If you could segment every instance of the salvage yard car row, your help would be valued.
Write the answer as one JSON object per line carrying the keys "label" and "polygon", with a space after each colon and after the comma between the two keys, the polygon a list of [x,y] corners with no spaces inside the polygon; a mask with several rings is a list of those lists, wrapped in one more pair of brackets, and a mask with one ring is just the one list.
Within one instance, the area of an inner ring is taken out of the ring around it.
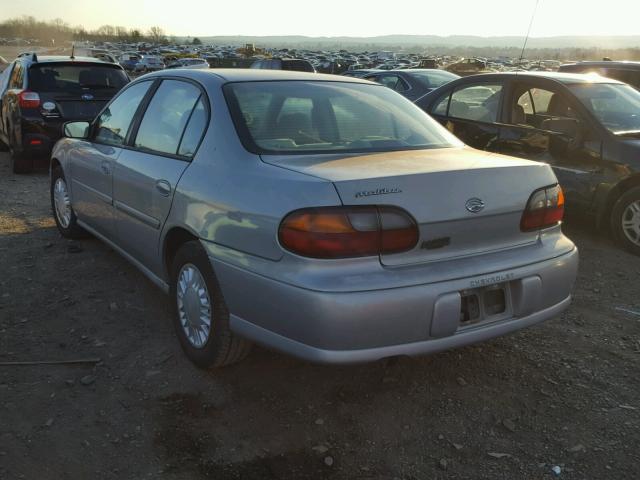
{"label": "salvage yard car row", "polygon": [[[640,240],[640,206],[633,170],[624,170],[621,159],[608,174],[598,153],[634,149],[636,111],[617,111],[618,97],[635,102],[639,92],[618,82],[580,75],[477,75],[435,85],[414,103],[398,94],[399,73],[393,88],[385,75],[373,73],[382,85],[349,77],[264,69],[160,70],[128,83],[122,67],[93,59],[19,57],[10,75],[6,97],[26,111],[19,120],[64,129],[65,137],[54,146],[50,159],[52,211],[59,230],[66,237],[77,238],[89,232],[114,248],[171,296],[177,335],[187,356],[198,366],[223,366],[243,359],[254,342],[315,362],[344,363],[434,352],[502,335],[553,317],[568,307],[577,268],[577,248],[560,230],[565,208],[576,210],[600,200],[599,220],[620,216],[618,239]],[[11,147],[16,171],[33,137],[25,137],[17,144],[15,123],[0,138]],[[31,90],[35,72],[43,73],[49,87],[68,86],[64,97],[46,97],[53,89]],[[591,111],[584,105],[585,95],[568,96],[563,89],[576,87],[595,93]],[[119,88],[109,79],[116,71],[126,79]],[[65,115],[65,101],[85,115]],[[81,107],[94,100],[103,103],[91,113]],[[579,158],[589,163],[585,174],[572,163]],[[95,98],[99,86],[114,99]],[[613,132],[612,125],[626,125],[632,128]],[[110,64],[108,76],[99,69]]]}

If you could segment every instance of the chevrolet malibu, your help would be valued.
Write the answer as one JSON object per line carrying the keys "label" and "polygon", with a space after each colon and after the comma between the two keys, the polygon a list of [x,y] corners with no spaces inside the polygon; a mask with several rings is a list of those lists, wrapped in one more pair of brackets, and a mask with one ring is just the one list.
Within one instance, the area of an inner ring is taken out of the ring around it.
{"label": "chevrolet malibu", "polygon": [[465,146],[416,106],[388,88],[362,80],[297,72],[232,69],[212,71],[172,70],[145,75],[123,89],[93,122],[66,123],[65,137],[56,144],[51,161],[51,200],[56,223],[63,236],[73,238],[89,233],[109,244],[171,296],[176,333],[187,356],[199,367],[227,365],[245,358],[253,341],[304,359],[328,363],[364,362],[392,356],[426,354],[477,342],[521,329],[558,315],[569,305],[578,262],[576,246],[560,231],[565,197],[549,165],[478,151]]}

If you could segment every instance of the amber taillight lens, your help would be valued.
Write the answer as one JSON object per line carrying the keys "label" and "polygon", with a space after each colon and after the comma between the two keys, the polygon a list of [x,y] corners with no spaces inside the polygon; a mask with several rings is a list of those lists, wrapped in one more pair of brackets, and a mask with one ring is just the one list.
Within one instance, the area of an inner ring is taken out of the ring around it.
{"label": "amber taillight lens", "polygon": [[322,207],[297,210],[287,215],[281,223],[279,230],[279,241],[284,248],[296,254],[307,257],[328,259],[339,258],[359,257],[402,252],[414,248],[418,241],[419,234],[417,224],[409,214],[402,210],[394,207],[355,206],[353,207]]}
{"label": "amber taillight lens", "polygon": [[562,221],[564,213],[564,194],[559,184],[534,191],[529,200],[526,208],[523,213],[520,226],[522,232],[526,232],[550,227],[558,224]]}

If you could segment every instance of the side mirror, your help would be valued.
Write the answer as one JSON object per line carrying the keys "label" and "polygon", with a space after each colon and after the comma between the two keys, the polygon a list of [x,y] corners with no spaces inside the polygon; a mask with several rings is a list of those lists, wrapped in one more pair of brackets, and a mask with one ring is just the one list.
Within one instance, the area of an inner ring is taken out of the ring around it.
{"label": "side mirror", "polygon": [[72,138],[83,139],[87,139],[89,136],[90,123],[85,121],[74,121],[72,122],[66,122],[63,126],[63,133],[65,137]]}

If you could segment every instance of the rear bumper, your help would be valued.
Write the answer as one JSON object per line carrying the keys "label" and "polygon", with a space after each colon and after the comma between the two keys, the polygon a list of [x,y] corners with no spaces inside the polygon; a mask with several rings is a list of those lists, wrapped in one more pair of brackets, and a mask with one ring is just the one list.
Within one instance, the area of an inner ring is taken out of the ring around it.
{"label": "rear bumper", "polygon": [[301,343],[282,336],[232,315],[231,320],[231,328],[237,333],[256,342],[305,360],[318,363],[337,364],[362,363],[397,356],[415,356],[431,354],[484,341],[517,331],[555,317],[568,308],[571,302],[571,295],[560,302],[552,306],[522,318],[514,318],[468,330],[445,337],[403,344],[352,350],[328,350]]}
{"label": "rear bumper", "polygon": [[65,121],[58,118],[51,118],[45,119],[40,118],[36,119],[22,120],[22,134],[21,143],[22,153],[31,156],[48,156],[56,142],[62,137],[62,127]]}
{"label": "rear bumper", "polygon": [[[347,363],[371,361],[391,356],[427,354],[482,341],[527,327],[557,315],[569,306],[573,284],[577,275],[578,253],[576,248],[555,258],[512,269],[493,271],[489,275],[472,276],[446,281],[395,288],[352,292],[328,292],[305,289],[262,276],[211,258],[230,311],[230,324],[233,331],[258,343],[310,361],[326,363]],[[460,292],[495,281],[508,284],[512,307],[508,317],[490,317],[480,323],[464,327],[460,325]]]}

